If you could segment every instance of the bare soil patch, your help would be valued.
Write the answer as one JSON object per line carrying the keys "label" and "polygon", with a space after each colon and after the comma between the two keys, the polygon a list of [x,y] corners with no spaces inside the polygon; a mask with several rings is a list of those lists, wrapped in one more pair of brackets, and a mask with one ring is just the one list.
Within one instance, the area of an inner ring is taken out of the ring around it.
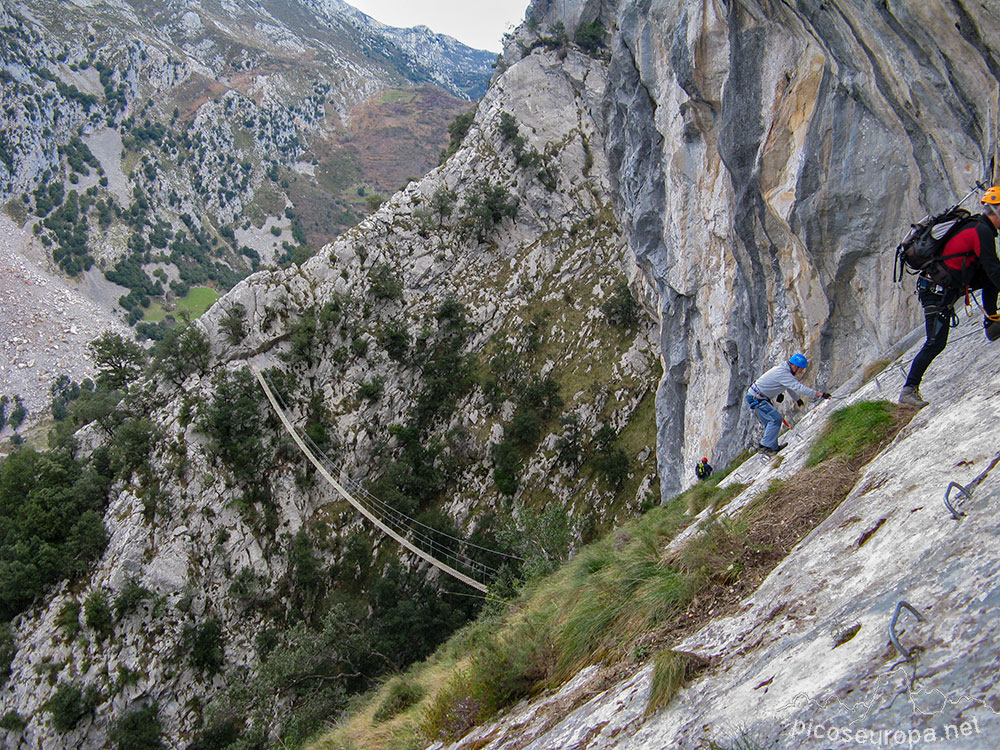
{"label": "bare soil patch", "polygon": [[[747,525],[745,533],[730,533],[711,524],[702,535],[696,536],[680,554],[678,562],[683,565],[704,564],[717,572],[707,586],[693,598],[685,612],[666,627],[650,635],[648,642],[651,646],[663,647],[686,638],[711,620],[733,614],[788,554],[841,504],[856,484],[860,470],[890,443],[917,412],[913,409],[901,407],[896,410],[894,422],[883,440],[870,446],[853,461],[832,458],[814,467],[802,470],[791,481],[772,484],[772,489],[757,497],[742,513],[740,520]],[[699,543],[708,534],[714,534],[716,545]]]}

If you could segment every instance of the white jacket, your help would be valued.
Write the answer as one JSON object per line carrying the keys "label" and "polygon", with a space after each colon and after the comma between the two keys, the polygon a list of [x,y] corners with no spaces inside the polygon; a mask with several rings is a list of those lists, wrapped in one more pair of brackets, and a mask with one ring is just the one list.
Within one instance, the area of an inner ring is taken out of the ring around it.
{"label": "white jacket", "polygon": [[785,362],[773,367],[758,378],[748,391],[751,396],[755,398],[762,396],[772,400],[783,391],[787,391],[799,397],[815,398],[816,390],[799,382],[792,373],[789,363]]}

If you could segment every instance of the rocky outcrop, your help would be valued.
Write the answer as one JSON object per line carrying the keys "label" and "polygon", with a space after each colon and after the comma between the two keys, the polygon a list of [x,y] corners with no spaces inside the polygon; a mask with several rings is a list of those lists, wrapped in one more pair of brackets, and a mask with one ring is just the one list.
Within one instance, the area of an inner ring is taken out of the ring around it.
{"label": "rocky outcrop", "polygon": [[[159,431],[148,472],[116,485],[106,521],[110,544],[91,578],[70,590],[60,587],[48,601],[15,621],[18,651],[1,702],[28,722],[24,730],[7,734],[11,747],[55,746],[102,747],[110,726],[132,707],[156,704],[170,746],[182,746],[197,735],[207,706],[231,680],[243,681],[256,661],[255,636],[272,625],[264,614],[246,607],[232,589],[234,576],[253,577],[274,612],[290,605],[280,583],[290,569],[290,539],[307,530],[325,564],[338,562],[349,539],[369,537],[362,521],[302,473],[302,462],[281,447],[281,435],[259,404],[265,463],[261,475],[269,520],[261,527],[266,504],[248,497],[246,482],[221,461],[198,416],[213,403],[223,382],[252,364],[289,373],[282,390],[293,421],[302,429],[317,396],[328,414],[342,474],[362,482],[376,479],[396,446],[389,426],[407,423],[424,386],[420,361],[431,348],[446,305],[460,303],[466,339],[461,351],[482,374],[426,438],[442,443],[457,474],[442,510],[466,536],[479,528],[491,511],[511,516],[515,502],[540,507],[549,502],[568,509],[572,523],[604,524],[656,494],[652,407],[657,374],[652,323],[647,319],[615,326],[601,309],[636,272],[612,208],[600,120],[605,63],[576,51],[537,51],[498,76],[460,150],[442,167],[393,196],[381,209],[300,266],[257,273],[242,281],[195,323],[211,342],[213,371],[188,377],[180,386],[161,383],[142,400]],[[501,370],[525,384],[546,378],[558,388],[559,402],[519,469],[515,491],[499,492],[490,450],[503,439],[517,407],[517,392],[486,391],[491,373]],[[573,418],[584,457],[600,428],[609,427],[628,463],[618,486],[559,457],[562,416]],[[106,634],[67,635],[60,612],[102,589],[112,603],[135,585],[149,595]],[[47,705],[60,684],[94,687],[101,697],[95,711],[66,733],[54,729]],[[221,625],[225,671],[217,676],[201,672],[184,655],[194,628],[208,620]],[[383,334],[392,327],[414,356],[390,355]],[[500,216],[474,213],[488,199]],[[374,539],[372,557],[390,543]],[[359,395],[374,382],[376,395]]]}
{"label": "rocky outcrop", "polygon": [[[842,504],[795,547],[791,553],[731,615],[718,618],[669,648],[694,656],[708,666],[661,709],[648,715],[653,665],[638,667],[607,689],[597,668],[589,668],[552,695],[514,707],[502,720],[475,730],[449,750],[551,747],[657,749],[736,748],[820,749],[876,746],[920,747],[923,743],[970,749],[996,747],[1000,739],[994,669],[998,634],[998,544],[994,520],[1000,505],[1000,475],[997,432],[1000,349],[985,340],[978,319],[957,328],[955,340],[934,363],[922,389],[931,402],[864,470]],[[775,480],[790,480],[804,465],[811,446],[834,407],[824,405],[797,424],[782,463],[750,460],[728,479],[750,485],[719,512],[728,516],[765,496]],[[903,367],[923,342],[909,347],[873,380],[839,391],[837,406],[894,396],[904,379]],[[890,644],[890,625],[901,601],[915,610],[901,609],[894,633],[910,661]],[[949,487],[953,481],[972,490],[969,497]],[[941,498],[948,495],[960,518],[954,518]]]}
{"label": "rocky outcrop", "polygon": [[741,451],[752,426],[740,400],[747,383],[772,361],[800,349],[812,358],[814,383],[841,383],[918,320],[908,287],[891,284],[891,257],[902,228],[931,209],[943,210],[979,180],[989,180],[996,144],[999,55],[991,12],[977,4],[958,3],[948,7],[841,2],[762,2],[706,3],[677,0],[608,3],[536,1],[528,11],[543,29],[559,22],[570,32],[596,19],[608,30],[610,61],[604,125],[617,202],[635,257],[659,303],[664,373],[657,400],[662,491],[671,495],[683,482],[680,469],[708,451],[723,462]]}

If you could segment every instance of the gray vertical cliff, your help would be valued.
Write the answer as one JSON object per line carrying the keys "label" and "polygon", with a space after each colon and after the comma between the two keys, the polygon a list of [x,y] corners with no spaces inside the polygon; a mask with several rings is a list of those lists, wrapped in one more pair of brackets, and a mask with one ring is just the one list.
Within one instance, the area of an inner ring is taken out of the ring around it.
{"label": "gray vertical cliff", "polygon": [[607,32],[611,64],[604,98],[607,151],[621,219],[646,282],[657,296],[664,370],[658,396],[659,464],[665,497],[683,483],[683,467],[705,451],[724,461],[742,450],[752,426],[740,400],[747,383],[773,360],[801,349],[817,364],[809,374],[817,385],[844,381],[919,320],[909,286],[891,284],[891,257],[901,228],[928,210],[944,208],[989,173],[996,146],[999,15],[991,4],[802,0],[798,2],[659,0],[604,2],[537,0],[528,11],[544,27],[561,21],[571,37],[581,24],[599,20]]}

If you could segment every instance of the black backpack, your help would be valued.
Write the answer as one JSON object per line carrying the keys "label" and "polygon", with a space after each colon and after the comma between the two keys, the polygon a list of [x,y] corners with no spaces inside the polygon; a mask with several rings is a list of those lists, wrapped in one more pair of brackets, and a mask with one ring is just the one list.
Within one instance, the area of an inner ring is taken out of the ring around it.
{"label": "black backpack", "polygon": [[906,273],[923,275],[942,287],[961,288],[967,283],[966,273],[948,268],[943,262],[946,258],[959,257],[975,257],[974,253],[968,252],[945,255],[943,251],[947,242],[959,232],[973,225],[979,219],[966,209],[955,206],[936,216],[928,216],[911,226],[910,230],[896,249],[896,260],[894,266],[894,281],[901,281]]}

